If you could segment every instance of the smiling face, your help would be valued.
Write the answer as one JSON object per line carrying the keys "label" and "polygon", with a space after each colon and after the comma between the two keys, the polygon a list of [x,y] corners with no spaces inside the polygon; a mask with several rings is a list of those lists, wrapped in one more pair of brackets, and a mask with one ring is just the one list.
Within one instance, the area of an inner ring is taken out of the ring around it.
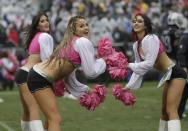
{"label": "smiling face", "polygon": [[75,34],[81,37],[89,37],[89,27],[87,21],[84,19],[78,19],[76,23],[76,33]]}
{"label": "smiling face", "polygon": [[37,29],[42,32],[49,32],[50,31],[49,22],[48,18],[44,15],[43,14],[40,18],[39,22],[38,23]]}
{"label": "smiling face", "polygon": [[132,26],[135,33],[141,33],[145,32],[145,25],[143,17],[139,15],[138,15],[134,17],[132,21]]}

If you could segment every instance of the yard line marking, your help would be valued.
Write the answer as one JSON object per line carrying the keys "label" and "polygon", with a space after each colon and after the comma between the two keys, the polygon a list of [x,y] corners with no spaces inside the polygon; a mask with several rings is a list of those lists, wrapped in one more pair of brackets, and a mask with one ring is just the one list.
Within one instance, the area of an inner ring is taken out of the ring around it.
{"label": "yard line marking", "polygon": [[6,129],[8,130],[6,131],[15,131],[15,130],[11,128],[6,124],[0,121],[0,126],[1,126]]}

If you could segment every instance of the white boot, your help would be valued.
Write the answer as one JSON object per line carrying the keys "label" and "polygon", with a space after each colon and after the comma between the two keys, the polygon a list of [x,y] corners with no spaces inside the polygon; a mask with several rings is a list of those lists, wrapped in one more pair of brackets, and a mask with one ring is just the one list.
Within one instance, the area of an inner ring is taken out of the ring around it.
{"label": "white boot", "polygon": [[44,131],[43,125],[41,120],[34,120],[30,121],[29,126],[30,124],[30,131]]}
{"label": "white boot", "polygon": [[181,131],[181,125],[180,120],[172,120],[168,121],[168,131]]}
{"label": "white boot", "polygon": [[159,127],[158,131],[168,131],[167,121],[160,119],[159,123]]}
{"label": "white boot", "polygon": [[30,129],[29,125],[29,121],[25,121],[21,120],[21,130],[24,131],[31,131],[28,129]]}

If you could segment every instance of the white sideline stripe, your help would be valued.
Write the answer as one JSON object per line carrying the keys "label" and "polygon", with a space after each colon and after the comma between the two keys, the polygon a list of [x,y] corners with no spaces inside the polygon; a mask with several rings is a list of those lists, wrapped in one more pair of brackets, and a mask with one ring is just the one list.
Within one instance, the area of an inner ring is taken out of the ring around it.
{"label": "white sideline stripe", "polygon": [[11,128],[6,124],[0,121],[0,126],[1,126],[7,130],[8,131],[15,131],[15,130]]}

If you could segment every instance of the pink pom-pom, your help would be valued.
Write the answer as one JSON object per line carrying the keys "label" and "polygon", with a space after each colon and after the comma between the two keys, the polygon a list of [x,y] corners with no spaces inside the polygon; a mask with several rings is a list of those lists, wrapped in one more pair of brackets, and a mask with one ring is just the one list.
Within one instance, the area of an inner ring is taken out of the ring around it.
{"label": "pink pom-pom", "polygon": [[125,56],[122,52],[116,52],[114,48],[113,50],[112,43],[112,41],[111,40],[107,38],[105,38],[101,39],[98,43],[98,49],[97,47],[98,52],[98,56],[104,58],[106,62],[107,66],[107,69],[112,79],[119,80],[123,80],[127,76],[128,64],[127,58]]}
{"label": "pink pom-pom", "polygon": [[96,110],[95,109],[100,103],[100,98],[97,94],[93,93],[89,93],[91,94],[85,94],[80,97],[80,104],[85,107],[89,110],[94,111],[92,110]]}
{"label": "pink pom-pom", "polygon": [[123,102],[125,104],[123,105],[130,106],[131,106],[135,104],[136,100],[135,96],[129,91],[131,90],[123,89],[122,90],[122,85],[118,84],[115,84],[113,87],[112,92],[113,96],[117,99]]}
{"label": "pink pom-pom", "polygon": [[121,97],[122,87],[120,84],[115,84],[112,89],[112,93],[114,97],[115,95],[115,98],[120,100]]}
{"label": "pink pom-pom", "polygon": [[108,57],[106,56],[110,55],[115,51],[112,47],[112,41],[110,39],[106,38],[102,38],[98,43],[97,45],[98,47],[97,48],[99,57]]}
{"label": "pink pom-pom", "polygon": [[109,66],[108,71],[112,79],[118,80],[122,80],[126,78],[125,77],[127,76],[127,70],[122,68],[114,67],[110,67]]}
{"label": "pink pom-pom", "polygon": [[114,52],[114,53],[107,57],[106,61],[107,65],[107,69],[112,79],[121,80],[122,80],[127,76],[128,72],[127,69],[128,71],[128,63],[127,59],[123,53],[121,52]]}
{"label": "pink pom-pom", "polygon": [[131,105],[131,106],[135,104],[136,100],[136,99],[133,95],[129,90],[123,90],[122,93],[122,97],[121,98],[123,103],[128,106]]}
{"label": "pink pom-pom", "polygon": [[104,85],[100,85],[98,84],[94,86],[94,88],[93,92],[96,94],[100,97],[100,102],[103,102],[105,98],[107,93],[107,89],[106,88]]}
{"label": "pink pom-pom", "polygon": [[90,95],[91,94],[86,93],[80,97],[80,104],[88,109],[91,105],[91,100],[92,102]]}
{"label": "pink pom-pom", "polygon": [[91,104],[89,109],[88,107],[89,110],[93,111],[97,108],[95,107],[98,107],[101,102],[100,97],[99,98],[98,94],[94,93],[91,93],[91,101],[92,99]]}
{"label": "pink pom-pom", "polygon": [[53,89],[56,96],[60,97],[64,95],[65,89],[65,84],[63,80],[59,80],[55,81],[55,82],[53,86],[54,88]]}
{"label": "pink pom-pom", "polygon": [[85,106],[83,107],[87,107],[85,108],[91,111],[94,111],[100,104],[101,103],[103,102],[106,96],[107,90],[106,92],[106,88],[102,85],[95,85],[93,90],[92,92],[88,92],[81,96],[80,99],[80,105]]}

